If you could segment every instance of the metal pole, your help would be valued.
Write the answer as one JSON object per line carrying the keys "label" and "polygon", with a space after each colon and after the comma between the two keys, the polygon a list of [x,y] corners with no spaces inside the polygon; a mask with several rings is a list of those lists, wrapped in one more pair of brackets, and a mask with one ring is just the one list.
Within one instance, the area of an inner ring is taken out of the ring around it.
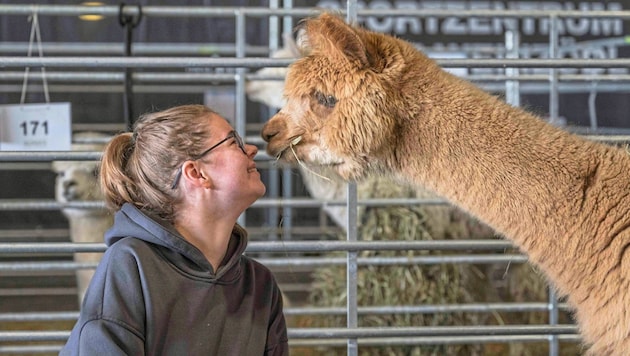
{"label": "metal pole", "polygon": [[[349,329],[358,327],[358,288],[357,284],[358,270],[358,251],[349,251],[347,254],[347,326]],[[357,207],[358,196],[356,183],[349,183],[347,189],[347,203],[348,219],[347,242],[357,241],[358,230],[357,225],[357,216],[358,212]],[[346,21],[350,24],[357,24],[357,12],[358,6],[356,0],[347,0],[347,8]],[[357,338],[348,338],[347,345],[347,352],[348,356],[354,356],[358,355],[358,342]]]}
{"label": "metal pole", "polygon": [[[550,91],[549,98],[549,108],[550,122],[556,122],[559,118],[559,104],[558,81],[558,73],[556,69],[550,67],[549,78]],[[557,57],[558,47],[558,18],[554,16],[550,16],[550,29],[549,59],[553,60]]]}
{"label": "metal pole", "polygon": [[[557,69],[550,69],[550,94],[549,98],[550,102],[550,122],[554,123],[558,123],[559,117],[559,102],[558,79],[558,73]],[[550,59],[555,59],[558,55],[558,24],[559,20],[557,16],[550,16],[550,39],[549,55]],[[549,293],[550,310],[549,311],[549,324],[552,325],[557,324],[558,318],[557,302],[555,293],[551,287]],[[558,356],[559,352],[559,344],[557,335],[549,335],[549,356]]]}
{"label": "metal pole", "polygon": [[[278,16],[269,16],[269,24],[268,45],[270,53],[277,50],[279,47],[279,38],[280,28]],[[268,173],[267,196],[276,200],[279,196],[280,176],[279,171],[275,166],[268,168]],[[266,209],[266,218],[268,227],[276,227],[280,220],[280,215],[277,208]],[[272,241],[278,240],[278,235],[275,229],[269,231],[269,240]],[[270,0],[269,5],[270,9],[279,9],[279,0]],[[263,122],[275,114],[275,110],[272,108],[267,108],[267,117],[262,120]]]}
{"label": "metal pole", "polygon": [[[510,30],[505,32],[506,58],[519,58],[520,32]],[[513,106],[518,107],[520,106],[520,84],[518,80],[506,80],[506,102]],[[506,68],[506,75],[511,78],[518,78],[519,74],[518,68]]]}
{"label": "metal pole", "polygon": [[[124,27],[125,32],[124,39],[124,54],[127,58],[132,56],[132,39],[133,31],[139,24],[142,18],[142,13],[141,6],[137,4],[138,11],[138,15],[125,15],[124,12],[125,4],[121,3],[119,10],[119,24]],[[124,73],[124,82],[123,105],[124,112],[123,113],[124,121],[126,125],[127,131],[132,131],[134,118],[133,113],[133,95],[132,68],[126,67]]]}
{"label": "metal pole", "polygon": [[[245,79],[246,69],[241,67],[236,68],[235,99],[235,119],[235,129],[242,137],[246,137],[246,113],[245,90]],[[244,58],[245,56],[246,28],[245,17],[242,11],[236,11],[236,18],[235,30],[236,36],[236,58]],[[238,223],[242,226],[246,226],[246,213],[244,212],[238,217]]]}

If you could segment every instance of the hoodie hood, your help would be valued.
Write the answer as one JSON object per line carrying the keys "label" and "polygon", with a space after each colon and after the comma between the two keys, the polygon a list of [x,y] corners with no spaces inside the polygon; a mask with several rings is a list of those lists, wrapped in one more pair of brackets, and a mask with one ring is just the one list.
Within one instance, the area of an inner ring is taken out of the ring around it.
{"label": "hoodie hood", "polygon": [[131,204],[125,203],[120,210],[115,213],[113,226],[104,235],[105,242],[108,247],[120,240],[129,237],[138,239],[158,246],[161,254],[182,271],[199,277],[220,280],[227,282],[238,277],[239,273],[239,261],[247,245],[247,232],[237,224],[233,230],[231,239],[224,259],[221,265],[215,273],[212,266],[200,250],[186,240],[179,234],[171,223],[143,212]]}

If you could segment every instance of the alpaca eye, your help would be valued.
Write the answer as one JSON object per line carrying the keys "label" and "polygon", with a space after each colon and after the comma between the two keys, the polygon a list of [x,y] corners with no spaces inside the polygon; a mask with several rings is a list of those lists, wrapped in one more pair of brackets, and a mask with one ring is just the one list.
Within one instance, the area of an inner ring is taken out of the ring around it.
{"label": "alpaca eye", "polygon": [[337,102],[337,98],[332,95],[326,95],[321,92],[316,92],[315,96],[316,96],[317,99],[319,104],[328,108],[334,108]]}

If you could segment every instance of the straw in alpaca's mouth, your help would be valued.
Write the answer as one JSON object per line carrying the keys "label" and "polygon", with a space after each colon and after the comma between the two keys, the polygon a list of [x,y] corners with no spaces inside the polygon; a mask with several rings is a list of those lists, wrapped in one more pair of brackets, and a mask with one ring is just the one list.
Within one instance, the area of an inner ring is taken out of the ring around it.
{"label": "straw in alpaca's mouth", "polygon": [[298,157],[294,149],[294,145],[295,147],[302,140],[302,136],[297,136],[292,138],[289,145],[278,153],[275,160],[279,160],[284,153],[288,150],[290,150],[298,164],[305,170],[318,177],[328,181],[333,181],[329,178],[314,172],[312,169],[308,168],[306,164],[300,159]]}

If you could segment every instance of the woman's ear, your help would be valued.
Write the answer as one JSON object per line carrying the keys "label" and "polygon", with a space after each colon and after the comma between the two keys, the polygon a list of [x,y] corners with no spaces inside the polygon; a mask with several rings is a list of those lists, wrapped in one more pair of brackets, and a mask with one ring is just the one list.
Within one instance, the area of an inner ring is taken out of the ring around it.
{"label": "woman's ear", "polygon": [[186,181],[189,184],[200,187],[205,188],[209,188],[211,185],[211,181],[209,176],[202,170],[200,165],[195,161],[186,161],[182,167],[182,180]]}

